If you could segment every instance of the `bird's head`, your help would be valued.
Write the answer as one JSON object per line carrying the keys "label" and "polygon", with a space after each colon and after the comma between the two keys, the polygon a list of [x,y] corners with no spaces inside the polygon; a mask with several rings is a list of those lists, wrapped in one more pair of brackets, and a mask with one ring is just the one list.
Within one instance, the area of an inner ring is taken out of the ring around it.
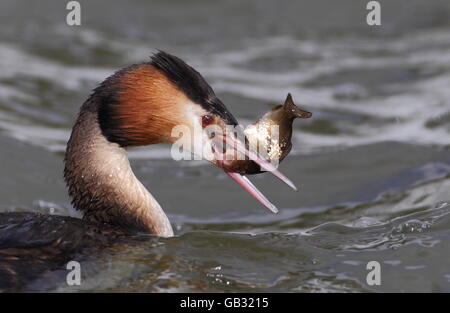
{"label": "bird's head", "polygon": [[[181,145],[186,149],[221,168],[264,205],[273,211],[277,210],[244,176],[247,167],[256,164],[284,178],[256,153],[250,151],[243,136],[234,136],[234,127],[238,126],[237,120],[217,97],[211,87],[197,71],[180,59],[165,52],[159,52],[152,56],[150,62],[131,66],[119,71],[104,81],[93,94],[99,100],[98,119],[103,135],[110,141],[123,147],[140,146],[161,143],[169,143]],[[247,158],[243,162],[242,155]],[[226,156],[222,153],[226,150]]]}

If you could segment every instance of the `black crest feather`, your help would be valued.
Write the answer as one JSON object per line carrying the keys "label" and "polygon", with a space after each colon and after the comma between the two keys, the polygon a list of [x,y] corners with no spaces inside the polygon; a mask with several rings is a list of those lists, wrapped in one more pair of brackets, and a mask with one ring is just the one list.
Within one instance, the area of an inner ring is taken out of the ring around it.
{"label": "black crest feather", "polygon": [[119,103],[118,95],[122,89],[121,84],[122,77],[137,67],[147,64],[153,66],[167,77],[171,81],[190,99],[194,102],[200,105],[207,111],[218,115],[230,125],[237,125],[238,123],[225,106],[217,97],[210,86],[198,72],[179,58],[162,51],[160,51],[151,57],[151,61],[143,64],[135,64],[118,71],[103,81],[93,92],[85,104],[94,103],[99,103],[98,119],[102,132],[109,141],[117,143],[122,146],[126,146],[130,145],[129,139],[126,132],[121,126],[116,110]]}
{"label": "black crest feather", "polygon": [[218,99],[210,85],[206,82],[202,75],[178,57],[174,56],[163,51],[160,51],[151,57],[151,62],[149,63],[166,75],[169,79],[194,102],[202,106],[205,110],[218,115],[230,125],[238,125],[237,120],[231,114],[222,102]]}

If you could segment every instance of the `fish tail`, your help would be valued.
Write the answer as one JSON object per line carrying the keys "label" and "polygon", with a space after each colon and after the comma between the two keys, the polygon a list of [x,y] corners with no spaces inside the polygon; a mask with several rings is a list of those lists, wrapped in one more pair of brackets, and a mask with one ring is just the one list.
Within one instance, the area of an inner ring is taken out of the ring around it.
{"label": "fish tail", "polygon": [[284,104],[285,111],[291,116],[294,118],[310,118],[312,115],[312,113],[301,109],[297,106],[294,104],[293,99],[290,93],[288,93],[287,97]]}

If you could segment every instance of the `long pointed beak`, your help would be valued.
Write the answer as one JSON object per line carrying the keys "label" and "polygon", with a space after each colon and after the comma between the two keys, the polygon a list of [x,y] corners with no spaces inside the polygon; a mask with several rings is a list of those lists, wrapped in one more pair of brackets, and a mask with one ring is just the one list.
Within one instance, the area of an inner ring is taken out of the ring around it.
{"label": "long pointed beak", "polygon": [[234,152],[238,151],[260,166],[263,169],[270,172],[287,184],[292,188],[297,191],[297,189],[293,183],[270,163],[265,160],[255,152],[249,149],[240,141],[236,139],[231,135],[228,136],[225,135],[219,136],[213,140],[213,148],[217,163],[225,172],[251,195],[263,205],[275,214],[278,210],[276,206],[269,201],[251,182],[247,177],[239,173],[228,170],[226,166],[224,166],[225,155],[223,153],[223,144],[231,146]]}
{"label": "long pointed beak", "polygon": [[289,179],[272,165],[272,164],[265,160],[255,152],[251,150],[246,148],[244,144],[231,136],[223,136],[226,143],[252,160],[256,163],[263,169],[271,173],[279,179],[285,183],[293,189],[293,190],[298,191],[297,187],[293,183],[290,179]]}
{"label": "long pointed beak", "polygon": [[277,207],[268,200],[253,184],[247,177],[238,173],[224,171],[234,180],[250,194],[256,199],[263,205],[271,211],[276,214],[278,211]]}

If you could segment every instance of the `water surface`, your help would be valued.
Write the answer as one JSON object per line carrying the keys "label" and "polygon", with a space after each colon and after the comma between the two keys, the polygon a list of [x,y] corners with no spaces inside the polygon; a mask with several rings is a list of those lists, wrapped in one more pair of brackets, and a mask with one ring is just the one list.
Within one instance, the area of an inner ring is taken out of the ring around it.
{"label": "water surface", "polygon": [[[162,49],[182,57],[202,73],[234,115],[244,124],[255,120],[272,106],[282,102],[289,91],[306,110],[313,112],[313,119],[296,121],[293,150],[280,167],[301,189],[296,194],[268,175],[253,176],[253,181],[281,210],[276,216],[263,208],[218,169],[204,162],[176,162],[170,159],[169,147],[163,145],[129,151],[134,170],[169,215],[177,236],[169,239],[139,236],[112,242],[105,247],[65,256],[53,262],[51,267],[43,267],[34,259],[22,260],[32,275],[23,275],[19,291],[105,291],[162,292],[185,291],[389,292],[393,291],[450,292],[450,149],[450,3],[444,0],[420,1],[382,1],[382,26],[373,28],[365,24],[365,1],[202,1],[81,1],[83,12],[82,27],[68,27],[65,23],[65,6],[59,1],[36,2],[3,0],[0,6],[0,192],[0,212],[30,212],[79,217],[70,204],[62,178],[62,160],[66,142],[80,106],[97,84],[122,66],[147,60],[152,51]],[[65,282],[65,262],[71,259],[81,261],[84,279],[80,287],[68,287]],[[381,286],[368,286],[366,264],[374,259],[382,265],[382,282]],[[10,224],[13,229],[23,231],[28,224]],[[59,220],[49,219],[47,225],[57,225]]]}

